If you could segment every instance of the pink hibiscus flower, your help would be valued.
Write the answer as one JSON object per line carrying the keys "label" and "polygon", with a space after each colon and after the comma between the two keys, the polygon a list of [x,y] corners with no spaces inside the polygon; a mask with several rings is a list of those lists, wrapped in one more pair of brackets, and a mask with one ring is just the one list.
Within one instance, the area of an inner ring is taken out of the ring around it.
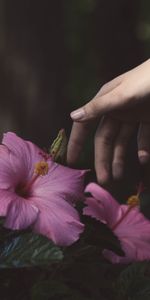
{"label": "pink hibiscus flower", "polygon": [[105,190],[101,187],[94,183],[90,183],[86,188],[85,192],[90,192],[93,197],[86,198],[86,203],[87,205],[84,209],[84,214],[91,216],[104,223],[110,228],[120,241],[123,251],[124,249],[125,256],[121,257],[109,250],[104,249],[103,254],[104,256],[113,263],[128,263],[132,261],[141,261],[150,259],[150,221],[144,217],[144,215],[139,211],[139,207],[137,205],[138,196],[133,196],[129,198],[128,205],[121,205]]}
{"label": "pink hibiscus flower", "polygon": [[54,162],[49,155],[45,153],[32,143],[28,141],[25,141],[13,133],[10,132],[4,135],[0,149],[0,216],[6,216],[4,226],[11,229],[17,230],[21,230],[31,226],[34,232],[47,236],[48,238],[52,240],[58,245],[69,245],[78,240],[80,233],[84,230],[84,225],[80,222],[78,214],[75,208],[74,209],[75,202],[83,196],[83,184],[85,171],[71,169],[58,164]]}

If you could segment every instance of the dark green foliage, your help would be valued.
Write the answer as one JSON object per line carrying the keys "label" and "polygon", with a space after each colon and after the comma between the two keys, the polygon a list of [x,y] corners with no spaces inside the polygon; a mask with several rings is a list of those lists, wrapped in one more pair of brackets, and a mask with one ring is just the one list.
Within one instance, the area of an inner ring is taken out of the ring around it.
{"label": "dark green foliage", "polygon": [[126,268],[121,274],[117,284],[115,287],[117,292],[118,300],[122,299],[123,300],[149,300],[150,298],[150,278],[146,274],[146,270],[148,269],[149,265],[146,261],[142,263],[134,263]]}
{"label": "dark green foliage", "polygon": [[34,286],[33,286],[31,294],[31,300],[57,300],[61,299],[62,300],[88,300],[89,298],[83,296],[81,293],[76,291],[76,290],[70,288],[64,283],[62,283],[58,281],[54,281],[49,279],[50,280],[42,281],[44,282],[39,282]]}
{"label": "dark green foliage", "polygon": [[[144,57],[138,58],[139,49],[137,44],[132,43],[133,35],[145,46],[149,57],[150,41],[150,0],[140,1],[141,7],[139,24],[133,24],[137,18],[136,9],[139,1],[130,1],[68,0],[51,2],[51,11],[44,9],[44,2],[40,4],[41,12],[41,18],[37,13],[36,3],[24,1],[25,6],[29,6],[28,13],[23,15],[29,28],[29,36],[26,40],[28,33],[20,24],[22,15],[17,8],[24,6],[21,1],[6,1],[6,7],[10,3],[9,11],[6,10],[7,15],[3,16],[3,9],[1,9],[2,21],[8,26],[18,28],[18,43],[21,47],[27,68],[26,48],[30,52],[30,41],[38,40],[31,52],[31,69],[39,81],[43,81],[46,94],[37,89],[37,94],[40,100],[37,106],[39,113],[33,117],[32,112],[34,106],[30,100],[31,96],[25,97],[26,93],[34,93],[34,83],[33,90],[22,80],[22,86],[18,77],[10,74],[20,56],[19,48],[15,43],[15,33],[11,34],[7,27],[1,30],[2,46],[2,56],[1,67],[6,66],[5,72],[1,74],[2,90],[6,88],[6,95],[2,93],[1,100],[3,104],[2,115],[9,106],[14,120],[19,115],[21,125],[23,116],[24,123],[28,124],[29,130],[22,133],[29,138],[29,134],[41,142],[42,136],[47,135],[47,130],[55,131],[57,126],[62,123],[64,112],[65,120],[69,120],[69,113],[65,104],[70,103],[69,111],[78,107],[92,98],[104,82],[137,64],[139,59],[144,61]],[[80,240],[72,246],[62,250],[45,238],[28,232],[14,232],[0,228],[0,300],[117,300],[150,300],[150,267],[148,262],[128,265],[113,265],[105,260],[102,255],[102,249],[107,248],[120,255],[124,254],[118,240],[106,226],[86,216],[83,220],[86,224],[86,229]],[[94,128],[92,134],[88,136],[87,150],[81,153],[81,162],[87,168],[94,165],[93,144],[93,137],[95,133]],[[150,215],[150,198],[148,194],[141,194],[141,210],[149,219]],[[31,103],[31,112],[27,113],[25,102]],[[7,84],[3,84],[3,78],[6,74],[9,79]],[[64,43],[65,55],[61,55],[62,49],[59,45]],[[45,39],[50,41],[49,46],[52,51],[47,50]],[[54,10],[53,3],[58,3],[57,15]],[[10,79],[12,75],[15,85],[12,89]],[[19,103],[17,111],[14,110],[14,103]],[[129,30],[131,22],[134,26],[134,31]],[[130,194],[130,189],[127,185],[125,193]],[[48,15],[48,21],[44,24],[45,14]],[[1,1],[1,8],[5,7],[5,1]],[[47,24],[53,18],[57,21],[53,23]],[[17,18],[13,15],[12,10],[17,12]],[[50,33],[55,28],[55,37]],[[12,99],[12,90],[17,90]],[[56,114],[53,114],[53,106],[56,107]],[[135,18],[132,18],[132,11],[135,11]],[[46,74],[42,60],[47,67]],[[54,103],[56,99],[54,94],[57,94],[58,102]],[[60,37],[59,27],[63,28]],[[129,174],[132,169],[129,162]],[[9,93],[11,101],[8,103]],[[20,106],[20,99],[24,100]],[[52,104],[49,111],[49,107],[48,103]],[[27,81],[31,82],[32,76]],[[7,20],[9,13],[11,18]],[[4,44],[6,38],[6,50]],[[38,65],[43,66],[39,70]],[[41,98],[43,102],[41,110]],[[45,118],[47,110],[48,118]],[[27,118],[28,113],[32,117]],[[6,31],[8,37],[4,36]],[[15,57],[14,61],[9,59]],[[61,91],[63,85],[63,96]],[[15,101],[19,97],[19,102]]]}
{"label": "dark green foliage", "polygon": [[[82,220],[85,224],[85,232],[81,235],[81,239],[71,246],[61,250],[50,241],[44,237],[36,235],[30,232],[16,232],[5,229],[1,226],[0,277],[0,293],[2,296],[2,300],[35,300],[58,300],[56,299],[77,300],[147,300],[150,296],[150,267],[148,262],[140,263],[134,263],[129,266],[125,265],[113,265],[105,260],[102,255],[103,249],[110,249],[122,257],[124,254],[121,248],[118,240],[107,227],[94,219],[83,215]],[[83,205],[79,205],[81,211]]]}
{"label": "dark green foliage", "polygon": [[47,266],[51,264],[52,263],[62,260],[63,256],[62,251],[50,241],[46,238],[32,233],[23,233],[16,237],[12,237],[11,239],[6,240],[6,242],[1,246],[0,253],[0,268],[19,268],[28,267],[43,266]]}

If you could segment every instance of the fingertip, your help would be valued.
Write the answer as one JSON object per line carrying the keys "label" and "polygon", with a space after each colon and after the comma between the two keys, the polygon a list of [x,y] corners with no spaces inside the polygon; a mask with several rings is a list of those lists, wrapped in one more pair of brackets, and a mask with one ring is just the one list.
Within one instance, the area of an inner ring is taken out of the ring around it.
{"label": "fingertip", "polygon": [[148,151],[144,150],[139,150],[138,153],[138,157],[141,164],[144,165],[150,162],[150,153]]}
{"label": "fingertip", "polygon": [[109,183],[110,179],[110,175],[108,170],[104,169],[105,170],[101,170],[100,173],[98,170],[97,174],[97,178],[98,184],[102,185],[103,186],[107,185]]}
{"label": "fingertip", "polygon": [[70,117],[71,117],[73,121],[78,121],[82,120],[85,116],[85,112],[83,108],[80,108],[76,110],[72,112],[71,111]]}
{"label": "fingertip", "polygon": [[114,180],[121,180],[123,176],[123,163],[114,163],[112,169],[112,173]]}

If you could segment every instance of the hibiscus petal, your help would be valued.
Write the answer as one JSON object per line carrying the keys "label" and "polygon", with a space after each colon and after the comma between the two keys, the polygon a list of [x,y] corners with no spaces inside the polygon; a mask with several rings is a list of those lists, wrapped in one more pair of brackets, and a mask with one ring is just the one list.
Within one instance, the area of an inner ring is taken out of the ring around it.
{"label": "hibiscus petal", "polygon": [[43,160],[43,156],[41,154],[43,151],[35,145],[32,143],[28,141],[26,141],[19,137],[14,133],[12,132],[8,132],[8,133],[4,135],[2,142],[10,151],[10,160],[11,166],[13,170],[16,175],[19,174],[19,176],[24,178],[24,179],[32,177],[35,165],[35,163],[41,160]]}
{"label": "hibiscus petal", "polygon": [[72,202],[83,199],[84,184],[84,180],[85,174],[88,171],[81,170],[77,170],[66,167],[63,166],[58,164],[51,161],[50,163],[49,161],[49,171],[47,175],[39,177],[34,184],[33,189],[34,187],[34,192],[33,196],[37,196],[41,197],[44,195],[49,197],[49,193],[60,193],[65,200]]}
{"label": "hibiscus petal", "polygon": [[6,216],[9,204],[14,200],[15,196],[13,196],[13,193],[9,191],[5,190],[0,190],[0,216]]}
{"label": "hibiscus petal", "polygon": [[[24,229],[33,224],[34,230],[47,236],[60,245],[67,245],[71,244],[79,238],[79,234],[83,231],[84,225],[80,223],[79,217],[77,211],[72,206],[73,202],[83,196],[83,184],[85,171],[73,170],[59,165],[53,162],[52,159],[46,157],[49,167],[49,171],[47,175],[34,177],[35,181],[33,179],[35,163],[45,159],[45,154],[37,147],[33,144],[18,137],[13,133],[10,132],[4,135],[3,142],[3,151],[8,153],[0,156],[0,158],[3,162],[4,166],[2,173],[0,173],[0,182],[2,182],[4,176],[5,178],[4,183],[11,178],[12,186],[3,184],[2,188],[8,188],[12,196],[11,198],[5,196],[6,204],[1,207],[3,215],[7,214],[6,217],[5,226],[12,229]],[[25,185],[30,189],[26,194],[27,200],[20,196],[25,194],[21,187]],[[36,198],[32,196],[36,194]]]}
{"label": "hibiscus petal", "polygon": [[123,264],[127,264],[131,262],[131,259],[128,257],[127,256],[123,257],[119,256],[110,250],[104,249],[103,252],[102,251],[104,257],[109,261],[114,264],[123,263]]}
{"label": "hibiscus petal", "polygon": [[[134,244],[134,239],[136,239],[137,238],[142,240],[146,239],[150,241],[150,221],[144,217],[144,215],[140,212],[138,207],[133,207],[135,208],[132,208],[126,216],[126,217],[122,219],[122,220],[115,229],[114,231],[115,233],[120,239],[127,238],[133,241]],[[122,216],[126,214],[126,213],[129,209],[129,206],[127,205],[120,205],[119,211],[120,210],[121,211],[120,213]]]}
{"label": "hibiscus petal", "polygon": [[48,237],[48,238],[53,240],[54,243],[61,246],[66,246],[70,245],[79,239],[79,234],[84,230],[84,224],[80,223],[78,214],[76,210],[68,203],[57,195],[53,195],[52,201],[45,197],[41,199],[38,198],[33,200],[36,205],[39,209],[40,213],[36,221],[33,226],[33,230],[36,232]]}
{"label": "hibiscus petal", "polygon": [[138,207],[131,207],[128,205],[119,205],[111,195],[99,186],[95,184],[90,184],[85,190],[89,192],[95,197],[93,199],[88,197],[86,201],[87,207],[84,208],[84,214],[86,214],[95,217],[96,219],[108,224],[110,228],[119,239],[121,243],[122,248],[125,253],[125,257],[121,257],[109,250],[104,249],[103,254],[107,259],[113,263],[128,263],[134,261],[142,261],[150,258],[150,221],[144,217],[144,215],[140,212]]}
{"label": "hibiscus petal", "polygon": [[30,200],[26,200],[16,195],[16,197],[10,204],[8,208],[8,210],[5,223],[4,225],[7,229],[8,228],[15,230],[22,230],[27,228],[33,224],[36,220],[38,216],[39,211],[37,207],[31,202],[28,201]]}
{"label": "hibiscus petal", "polygon": [[149,260],[150,258],[150,243],[141,239],[137,239],[136,242],[129,239],[125,239],[121,241],[122,250],[123,249],[125,253],[125,256],[123,257],[117,255],[110,250],[105,249],[103,252],[104,257],[110,261],[115,264],[117,263],[121,263],[125,264],[130,263],[134,261],[140,261]]}
{"label": "hibiscus petal", "polygon": [[89,197],[88,197],[84,203],[88,205],[83,209],[83,215],[86,215],[91,216],[100,221],[104,223],[106,223],[106,220],[104,218],[104,210],[103,206],[100,201],[99,201],[96,199]]}
{"label": "hibiscus petal", "polygon": [[[94,207],[91,200],[89,203],[87,199],[86,202],[87,203],[89,208],[90,208],[91,214],[93,217],[97,215],[97,211],[98,207],[101,212],[99,216],[99,219],[103,222],[107,224],[108,224],[109,227],[113,226],[114,222],[116,222],[120,217],[120,213],[119,209],[120,205],[119,204],[111,195],[111,194],[106,191],[106,190],[94,183],[91,183],[86,187],[85,192],[90,192],[94,198],[95,200],[95,209]],[[85,215],[87,211],[87,210],[85,207],[84,212]],[[97,206],[96,204],[97,201]]]}
{"label": "hibiscus petal", "polygon": [[10,160],[10,152],[6,146],[2,145],[0,145],[0,189],[7,189],[11,188],[14,184],[15,182],[14,173],[11,167]]}

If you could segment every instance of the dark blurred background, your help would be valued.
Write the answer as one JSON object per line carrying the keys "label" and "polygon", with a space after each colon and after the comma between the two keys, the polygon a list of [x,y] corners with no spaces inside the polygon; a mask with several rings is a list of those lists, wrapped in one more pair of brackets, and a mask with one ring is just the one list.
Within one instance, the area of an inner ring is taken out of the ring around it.
{"label": "dark blurred background", "polygon": [[[48,147],[57,134],[59,128],[65,128],[69,136],[72,123],[69,116],[71,111],[89,100],[95,95],[103,84],[118,75],[139,64],[150,57],[150,0],[46,0],[40,1],[36,0],[0,0],[0,138],[5,131],[14,131],[21,136],[32,141],[42,147]],[[37,274],[23,270],[16,271],[9,269],[0,272],[1,288],[1,300],[11,299],[26,299],[30,287],[38,277],[42,280],[47,278],[48,272],[43,277],[38,275],[38,269],[34,269]],[[125,176],[120,184],[112,189],[119,201],[124,201],[134,188],[140,175],[135,148],[137,143],[135,138],[129,148]],[[90,168],[94,161],[92,154],[93,140],[91,137],[84,153],[84,160],[83,165]],[[94,278],[93,268],[99,271],[97,262],[90,269],[85,269],[83,273],[87,282],[87,278]],[[74,282],[80,282],[66,276],[74,289]],[[104,280],[104,287],[96,290],[102,292],[108,289]],[[57,268],[50,278],[57,279]],[[86,277],[85,270],[90,270],[91,277]],[[74,267],[73,271],[76,276],[78,270]],[[100,265],[103,275],[104,265]],[[97,285],[94,283],[94,290]],[[111,279],[110,274],[107,279]],[[19,297],[24,294],[24,298]]]}
{"label": "dark blurred background", "polygon": [[47,0],[43,1],[33,0],[0,0],[0,134],[11,129],[26,139],[30,139],[41,146],[48,146],[60,128],[65,127],[69,135],[71,124],[69,112],[92,98],[104,83],[140,63],[149,57],[150,43],[150,2],[146,0],[77,0],[57,0],[53,1]]}

